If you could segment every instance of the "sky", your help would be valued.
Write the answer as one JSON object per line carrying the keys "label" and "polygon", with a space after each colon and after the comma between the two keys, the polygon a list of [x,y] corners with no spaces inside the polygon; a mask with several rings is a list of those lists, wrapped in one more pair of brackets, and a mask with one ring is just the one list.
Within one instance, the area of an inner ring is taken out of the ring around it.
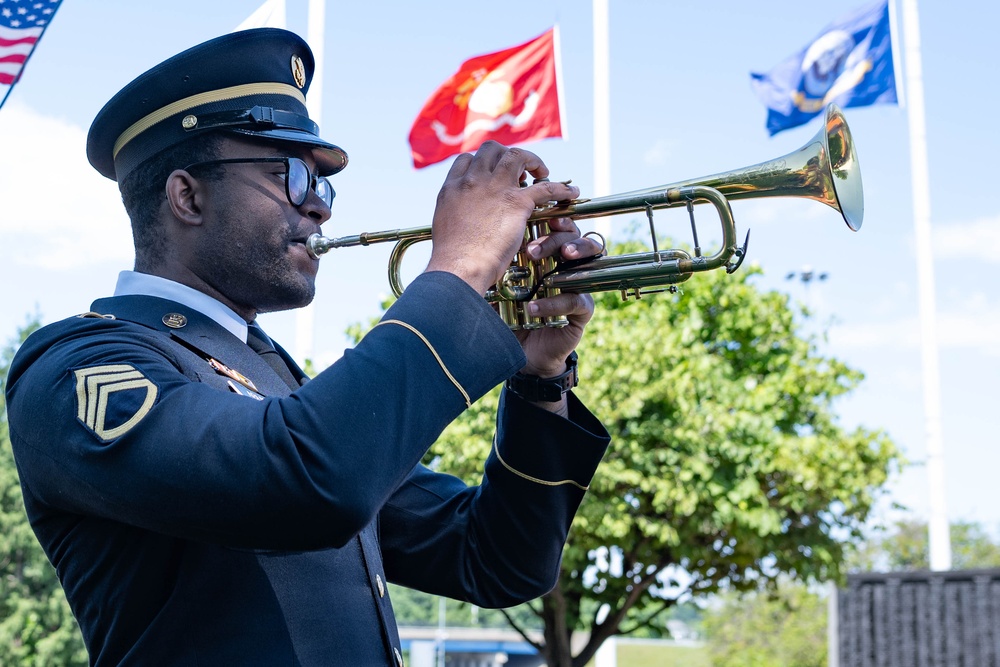
{"label": "sky", "polygon": [[[105,102],[138,74],[185,48],[232,30],[256,9],[262,0],[173,0],[169,3],[65,0],[0,115],[0,340],[9,340],[33,316],[46,323],[89,310],[91,300],[112,293],[119,270],[132,268],[131,238],[115,184],[94,172],[85,159],[86,130]],[[427,97],[469,57],[518,45],[559,24],[567,137],[529,143],[559,180],[572,179],[586,197],[594,188],[592,11],[589,1],[541,0],[524,5],[445,0],[438,2],[328,2],[326,11],[320,134],[349,152],[350,166],[332,179],[338,194],[325,233],[329,236],[429,225],[437,191],[451,161],[414,171],[406,142],[410,126]],[[894,104],[844,110],[857,146],[865,188],[865,223],[858,233],[849,232],[836,210],[797,198],[734,202],[732,206],[740,236],[753,229],[748,257],[765,271],[753,281],[762,289],[781,290],[813,310],[812,332],[825,332],[818,349],[865,373],[864,383],[835,406],[845,428],[884,429],[912,463],[891,482],[889,499],[917,519],[929,515],[918,299],[907,110]],[[991,121],[998,104],[994,26],[1000,22],[1000,4],[978,0],[960,6],[927,2],[919,7],[928,154],[947,511],[951,520],[976,521],[995,533],[1000,527],[996,472],[1000,467],[1000,437],[987,418],[1000,396],[1000,297],[994,272],[1000,267],[1000,207],[992,183],[1000,141]],[[752,165],[795,151],[817,133],[819,121],[769,137],[765,129],[766,111],[751,91],[750,71],[764,72],[807,45],[825,26],[866,0],[813,3],[789,0],[691,2],[610,0],[611,192],[657,186]],[[324,258],[311,314],[312,356],[322,368],[340,356],[348,326],[378,316],[385,293],[388,246],[334,250]],[[287,312],[260,318],[270,335],[294,349],[304,318]],[[657,213],[659,232],[689,244],[686,213]],[[307,36],[306,0],[288,0],[288,28]],[[714,216],[699,209],[701,244],[710,247]],[[611,239],[620,238],[636,218],[622,215],[612,221]],[[808,267],[828,275],[824,281],[787,280]],[[419,251],[404,267],[404,277],[421,271]],[[698,289],[696,275],[684,289]]]}

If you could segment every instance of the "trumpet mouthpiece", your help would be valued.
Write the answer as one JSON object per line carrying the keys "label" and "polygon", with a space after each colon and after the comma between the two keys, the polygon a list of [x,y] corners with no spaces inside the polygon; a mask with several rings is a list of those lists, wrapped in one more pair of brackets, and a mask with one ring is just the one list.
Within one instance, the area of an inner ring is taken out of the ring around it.
{"label": "trumpet mouthpiece", "polygon": [[318,233],[314,233],[306,239],[305,244],[308,254],[314,259],[318,259],[324,254],[330,250],[333,246],[330,239]]}

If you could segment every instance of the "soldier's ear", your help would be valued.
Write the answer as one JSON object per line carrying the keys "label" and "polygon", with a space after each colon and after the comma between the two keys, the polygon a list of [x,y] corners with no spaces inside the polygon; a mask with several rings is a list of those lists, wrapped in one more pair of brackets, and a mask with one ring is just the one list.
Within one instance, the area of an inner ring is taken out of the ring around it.
{"label": "soldier's ear", "polygon": [[177,169],[168,176],[165,187],[165,194],[167,203],[173,216],[184,224],[195,226],[201,225],[203,221],[202,214],[202,199],[204,195],[204,184],[185,170]]}

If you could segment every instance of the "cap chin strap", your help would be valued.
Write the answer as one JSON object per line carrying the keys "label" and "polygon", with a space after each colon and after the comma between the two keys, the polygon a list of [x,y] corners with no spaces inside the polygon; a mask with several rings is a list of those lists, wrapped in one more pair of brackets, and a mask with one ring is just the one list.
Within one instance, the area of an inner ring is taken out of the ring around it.
{"label": "cap chin strap", "polygon": [[250,109],[233,111],[223,111],[198,115],[191,114],[181,121],[186,132],[201,131],[213,129],[249,129],[254,130],[277,129],[289,129],[303,131],[318,137],[319,130],[318,125],[306,116],[287,111],[279,110],[270,107],[256,106]]}

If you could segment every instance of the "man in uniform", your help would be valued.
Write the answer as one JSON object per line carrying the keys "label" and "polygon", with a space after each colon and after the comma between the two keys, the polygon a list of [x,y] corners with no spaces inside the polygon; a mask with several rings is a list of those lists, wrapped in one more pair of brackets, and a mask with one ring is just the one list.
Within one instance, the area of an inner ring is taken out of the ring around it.
{"label": "man in uniform", "polygon": [[[122,273],[114,296],[97,300],[88,312],[45,327],[27,340],[11,366],[7,399],[11,437],[30,522],[59,575],[95,665],[341,665],[402,664],[400,642],[385,586],[388,581],[494,608],[513,605],[546,593],[557,580],[561,551],[575,511],[608,443],[607,432],[573,395],[575,347],[594,309],[590,297],[568,294],[536,301],[537,315],[568,315],[569,326],[514,335],[482,297],[521,244],[526,219],[536,205],[578,197],[576,187],[547,181],[548,169],[533,153],[492,143],[456,159],[437,200],[430,264],[357,347],[311,381],[254,323],[257,313],[303,306],[312,300],[318,263],[304,243],[329,217],[333,191],[327,178],[347,166],[346,153],[321,138],[303,103],[315,63],[305,42],[286,30],[260,29],[220,37],[179,54],[140,76],[103,107],[88,135],[88,157],[99,173],[118,181],[132,224],[136,250],[135,270]],[[418,464],[444,427],[483,394],[513,376],[501,399],[493,448],[477,488]],[[578,259],[599,251],[569,220],[556,220],[550,235],[530,245],[535,255]]]}

